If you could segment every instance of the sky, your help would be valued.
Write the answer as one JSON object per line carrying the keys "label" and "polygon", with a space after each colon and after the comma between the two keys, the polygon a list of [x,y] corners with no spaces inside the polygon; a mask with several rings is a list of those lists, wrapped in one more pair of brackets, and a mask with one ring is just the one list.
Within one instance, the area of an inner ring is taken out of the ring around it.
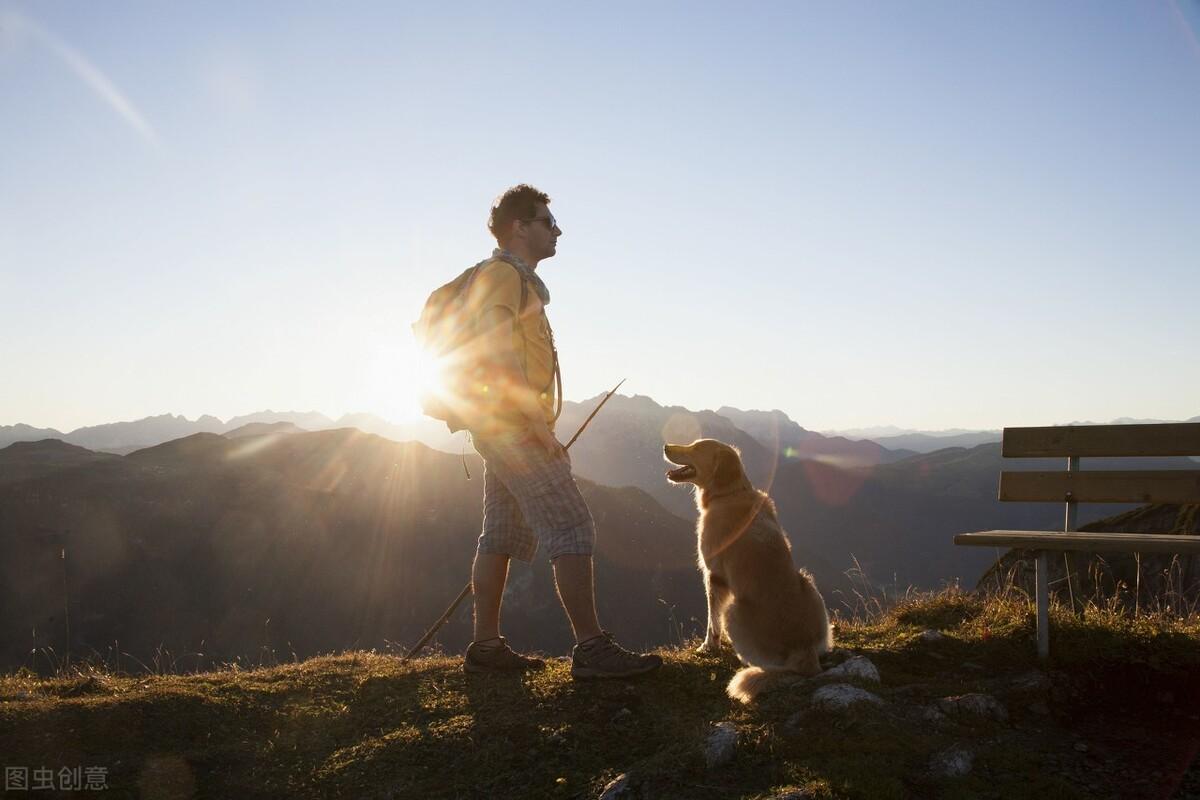
{"label": "sky", "polygon": [[491,253],[485,219],[493,197],[519,181],[545,189],[563,232],[556,255],[538,268],[548,285],[568,400],[591,398],[626,377],[622,391],[689,408],[780,408],[804,427],[992,428],[1132,417],[1182,420],[1199,414],[1200,270],[1200,0],[1123,2],[901,3],[312,3],[0,2],[0,422],[63,429],[166,413],[227,418],[263,409],[374,413],[397,422],[417,414],[411,325],[429,291]]}

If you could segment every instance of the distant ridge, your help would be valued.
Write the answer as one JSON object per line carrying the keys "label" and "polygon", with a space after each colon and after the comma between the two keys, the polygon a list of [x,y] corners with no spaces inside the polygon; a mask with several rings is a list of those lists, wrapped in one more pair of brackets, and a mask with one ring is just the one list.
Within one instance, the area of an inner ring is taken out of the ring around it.
{"label": "distant ridge", "polygon": [[9,483],[46,476],[64,470],[99,462],[119,460],[118,456],[95,452],[54,439],[46,439],[38,441],[20,441],[0,449],[0,484]]}
{"label": "distant ridge", "polygon": [[80,428],[62,437],[63,441],[93,450],[105,450],[111,448],[127,448],[131,446],[148,446],[200,432],[219,433],[225,425],[217,418],[206,414],[193,421],[181,415],[163,414],[132,421],[111,423]]}
{"label": "distant ridge", "polygon": [[1001,441],[1001,433],[997,431],[979,431],[944,435],[936,434],[914,433],[875,438],[874,442],[889,449],[902,450],[923,454],[935,452],[946,448],[955,447],[971,448],[983,444],[995,443]]}
{"label": "distant ridge", "polygon": [[[269,409],[231,418],[226,422],[207,414],[192,421],[181,415],[167,414],[79,428],[67,433],[51,428],[38,428],[22,423],[0,426],[0,449],[16,442],[55,439],[95,451],[124,454],[197,433],[229,434],[248,425],[274,425],[285,422],[305,431],[350,427],[398,441],[418,441],[443,452],[458,453],[470,448],[464,434],[451,435],[443,424],[427,417],[396,424],[371,413],[349,413],[336,420],[316,411],[274,411]],[[845,466],[874,463],[888,463],[918,453],[926,453],[949,447],[971,447],[1000,440],[1000,430],[973,431],[961,429],[920,431],[889,426],[818,432],[805,429],[781,410],[759,411],[722,406],[715,412],[662,406],[649,397],[616,395],[613,402],[622,397],[625,410],[655,414],[667,407],[672,415],[712,414],[723,417],[764,447],[773,448],[782,444],[784,458],[820,458]],[[599,401],[600,396],[579,402],[566,400],[558,434],[566,439]],[[1108,424],[1133,424],[1161,421],[1122,416]],[[612,414],[612,402],[601,416]],[[1185,421],[1200,422],[1200,415]]]}
{"label": "distant ridge", "polygon": [[303,430],[308,431],[325,429],[335,427],[335,422],[327,416],[317,411],[299,412],[294,411],[276,412],[271,409],[231,418],[223,424],[223,428],[217,433],[226,433],[248,424],[257,423],[272,424],[282,422],[290,423]]}
{"label": "distant ridge", "polygon": [[0,447],[4,447],[15,442],[28,441],[38,441],[46,439],[63,439],[64,433],[52,428],[36,428],[26,424],[19,423],[15,425],[0,426]]}
{"label": "distant ridge", "polygon": [[823,460],[845,468],[867,466],[896,461],[916,454],[914,450],[885,446],[869,440],[854,441],[841,436],[828,436],[804,429],[781,411],[745,411],[723,405],[717,412],[753,436],[766,447],[778,451],[781,457],[792,460],[803,459]]}
{"label": "distant ridge", "polygon": [[222,434],[226,438],[230,439],[273,434],[291,434],[305,432],[305,429],[299,427],[292,422],[281,421],[272,423],[262,422],[254,422],[248,423]]}
{"label": "distant ridge", "polygon": [[228,439],[218,434],[202,432],[135,451],[124,457],[129,461],[143,464],[152,463],[162,465],[185,461],[189,462],[218,460],[226,458],[236,445]]}

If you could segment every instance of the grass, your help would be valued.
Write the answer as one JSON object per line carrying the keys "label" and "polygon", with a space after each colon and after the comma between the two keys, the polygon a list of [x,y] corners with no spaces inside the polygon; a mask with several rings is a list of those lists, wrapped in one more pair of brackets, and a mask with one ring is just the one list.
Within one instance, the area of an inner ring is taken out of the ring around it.
{"label": "grass", "polygon": [[[405,663],[395,655],[355,651],[267,667],[194,673],[126,673],[97,662],[73,666],[47,678],[25,669],[0,677],[0,749],[6,765],[104,765],[110,790],[126,797],[596,797],[610,780],[627,772],[639,797],[769,798],[800,790],[815,798],[1000,797],[1029,796],[1068,798],[1126,795],[1137,775],[1156,763],[1163,782],[1182,780],[1178,749],[1195,741],[1200,619],[1159,614],[1132,616],[1096,605],[1077,615],[1060,606],[1052,611],[1052,655],[1043,683],[1029,689],[1027,675],[1040,668],[1033,653],[1034,620],[1028,600],[1017,592],[979,595],[951,589],[929,594],[910,594],[890,608],[838,623],[839,654],[864,654],[878,666],[884,683],[865,687],[886,699],[882,706],[830,713],[809,708],[810,684],[769,694],[749,708],[731,702],[723,692],[737,659],[696,655],[689,645],[660,651],[667,663],[659,673],[629,682],[573,682],[565,659],[525,676],[466,676],[458,658],[436,655]],[[993,693],[1009,707],[1009,721],[957,718],[934,723],[922,714],[939,699],[973,692]],[[737,757],[726,767],[708,769],[700,749],[714,722],[729,720],[740,730]],[[927,767],[933,753],[964,743],[976,754],[973,770],[963,778],[936,778]],[[1140,752],[1117,746],[1104,738],[1115,728],[1127,729],[1144,721],[1164,737]],[[945,634],[938,642],[921,638],[930,628]],[[1087,776],[1103,776],[1097,788]]]}

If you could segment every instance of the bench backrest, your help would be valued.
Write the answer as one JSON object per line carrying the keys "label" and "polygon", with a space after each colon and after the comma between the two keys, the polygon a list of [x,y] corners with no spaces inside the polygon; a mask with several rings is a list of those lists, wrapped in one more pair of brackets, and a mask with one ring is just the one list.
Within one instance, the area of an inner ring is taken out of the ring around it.
{"label": "bench backrest", "polygon": [[999,499],[1005,501],[1064,502],[1067,506],[1065,530],[1074,530],[1075,503],[1084,502],[1113,503],[1200,503],[1200,469],[1158,470],[1118,470],[1086,471],[1079,468],[1082,457],[1140,457],[1200,455],[1200,422],[1153,424],[1037,427],[1004,428],[1001,454],[1008,458],[1067,457],[1068,463],[1066,471],[1005,471],[1001,473]]}

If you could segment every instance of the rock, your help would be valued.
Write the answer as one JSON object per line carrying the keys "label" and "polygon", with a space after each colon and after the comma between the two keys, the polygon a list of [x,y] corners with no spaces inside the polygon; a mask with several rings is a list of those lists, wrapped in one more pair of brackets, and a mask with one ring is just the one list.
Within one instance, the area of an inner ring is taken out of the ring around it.
{"label": "rock", "polygon": [[924,721],[932,723],[940,723],[947,721],[947,716],[938,708],[934,706],[927,706],[923,708],[920,718]]}
{"label": "rock", "polygon": [[830,677],[855,678],[874,683],[879,683],[881,679],[878,670],[870,660],[862,656],[855,656],[817,676],[823,678]]}
{"label": "rock", "polygon": [[1008,717],[1007,709],[992,696],[978,693],[944,698],[938,701],[938,708],[949,716],[964,717],[970,716],[1001,721],[1006,721]]}
{"label": "rock", "polygon": [[972,752],[961,745],[956,744],[932,756],[930,763],[930,771],[935,777],[952,778],[963,777],[971,772],[974,756]]}
{"label": "rock", "polygon": [[599,796],[599,800],[618,800],[618,798],[626,798],[630,797],[632,793],[630,789],[628,774],[623,773],[606,785]]}
{"label": "rock", "polygon": [[829,710],[840,710],[856,704],[865,703],[873,705],[881,705],[885,702],[877,695],[849,684],[836,683],[823,686],[813,693],[811,700],[813,706]]}
{"label": "rock", "polygon": [[736,753],[738,734],[736,727],[732,722],[727,721],[715,724],[704,746],[704,755],[707,768],[717,768],[725,765],[732,761]]}
{"label": "rock", "polygon": [[945,640],[946,636],[938,630],[928,629],[923,631],[918,635],[921,640],[927,642],[939,642]]}
{"label": "rock", "polygon": [[838,648],[834,649],[819,656],[819,661],[824,665],[836,666],[855,656],[854,652],[849,650]]}

